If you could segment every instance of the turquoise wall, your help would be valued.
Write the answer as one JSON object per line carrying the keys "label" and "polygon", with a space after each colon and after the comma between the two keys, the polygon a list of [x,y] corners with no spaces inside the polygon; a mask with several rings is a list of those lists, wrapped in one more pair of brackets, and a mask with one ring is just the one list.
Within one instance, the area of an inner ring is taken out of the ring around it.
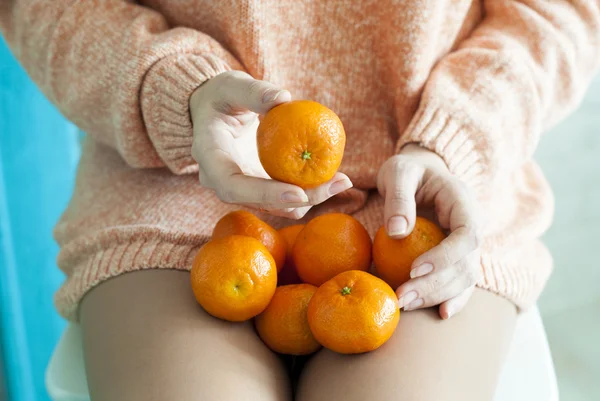
{"label": "turquoise wall", "polygon": [[64,277],[55,264],[58,248],[52,237],[52,229],[66,205],[72,191],[75,169],[79,154],[78,130],[61,116],[39,91],[13,57],[0,36],[0,295],[0,333],[3,374],[10,401],[48,401],[44,385],[44,371],[52,351],[65,325],[54,310],[52,296]]}

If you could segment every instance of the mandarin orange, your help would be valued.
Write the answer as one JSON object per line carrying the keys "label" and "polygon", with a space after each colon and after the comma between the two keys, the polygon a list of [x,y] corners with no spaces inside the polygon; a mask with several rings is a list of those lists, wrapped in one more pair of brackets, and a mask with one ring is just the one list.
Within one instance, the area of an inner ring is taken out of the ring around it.
{"label": "mandarin orange", "polygon": [[299,276],[305,282],[318,286],[342,272],[350,270],[368,270],[371,263],[371,239],[368,233],[361,223],[350,215],[339,213],[332,213],[317,217],[306,224],[304,228],[299,234],[292,250],[292,257]]}
{"label": "mandarin orange", "polygon": [[257,130],[257,144],[259,157],[262,165],[271,178],[280,181],[297,185],[303,188],[312,188],[324,183],[333,178],[342,161],[346,138],[343,126],[338,116],[328,108],[314,101],[300,100],[282,104],[273,108],[264,116]]}
{"label": "mandarin orange", "polygon": [[252,237],[260,241],[269,251],[273,257],[278,271],[282,269],[285,262],[286,248],[286,242],[279,232],[250,212],[242,210],[238,210],[227,214],[218,221],[213,230],[212,238],[217,239],[232,235],[242,235]]}
{"label": "mandarin orange", "polygon": [[338,353],[349,354],[363,353],[377,349],[391,337],[398,325],[400,313],[397,298],[391,287],[382,280],[364,271],[348,271],[340,274],[325,283],[315,292],[308,306],[308,322],[312,332],[317,341],[325,347]]}
{"label": "mandarin orange", "polygon": [[271,301],[265,310],[255,318],[255,326],[260,337],[267,346],[272,350],[279,353],[293,355],[306,355],[317,351],[321,346],[315,339],[311,332],[308,322],[307,313],[308,304],[313,295],[317,291],[317,287],[307,284],[295,284],[278,287]]}
{"label": "mandarin orange", "polygon": [[240,321],[249,320],[263,311],[269,303],[275,291],[277,283],[277,272],[274,259],[264,245],[256,239],[248,236],[233,235],[222,238],[211,240],[200,249],[194,260],[190,277],[192,289],[196,299],[206,312],[221,319],[232,321]]}
{"label": "mandarin orange", "polygon": [[439,244],[445,238],[445,234],[436,224],[429,220],[419,216],[416,219],[414,230],[408,236],[402,239],[393,239],[388,236],[383,226],[379,229],[375,237],[373,247],[373,257],[377,275],[395,289],[410,279],[410,275],[411,267],[415,259]]}

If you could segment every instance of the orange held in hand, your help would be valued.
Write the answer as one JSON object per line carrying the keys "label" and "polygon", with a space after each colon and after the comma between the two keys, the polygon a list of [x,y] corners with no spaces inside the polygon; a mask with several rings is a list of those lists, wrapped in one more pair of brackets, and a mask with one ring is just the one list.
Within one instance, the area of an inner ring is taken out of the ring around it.
{"label": "orange held in hand", "polygon": [[395,289],[410,279],[410,273],[412,264],[416,258],[438,245],[446,236],[439,227],[434,223],[422,217],[417,217],[414,228],[410,235],[402,239],[393,239],[388,236],[383,226],[379,229],[376,235],[373,246],[373,258],[378,276],[388,283],[391,287]]}
{"label": "orange held in hand", "polygon": [[278,231],[251,213],[243,210],[231,212],[221,218],[214,227],[212,235],[212,239],[217,239],[232,235],[242,235],[252,237],[260,241],[266,247],[273,257],[278,271],[282,269],[285,262],[286,248],[286,243],[284,238],[280,235]]}
{"label": "orange held in hand", "polygon": [[279,232],[286,241],[286,261],[282,270],[280,271],[278,279],[278,285],[297,284],[302,282],[298,276],[295,265],[294,266],[292,255],[292,250],[298,235],[305,225],[293,225],[280,229]]}
{"label": "orange held in hand", "polygon": [[277,272],[273,258],[264,245],[254,238],[236,235],[213,240],[204,245],[196,255],[191,272],[191,283],[194,294],[197,300],[207,313],[222,319],[232,321],[245,321],[261,313],[268,305],[275,291],[277,283]]}
{"label": "orange held in hand", "polygon": [[400,314],[397,297],[391,287],[382,280],[363,271],[349,271],[340,274],[323,284],[312,297],[308,307],[308,321],[312,332],[317,341],[327,348],[338,353],[351,354],[367,352],[377,349],[391,337],[397,326]]}
{"label": "orange held in hand", "polygon": [[340,213],[332,213],[320,216],[310,221],[298,235],[292,251],[293,260],[300,278],[305,282],[318,286],[342,272],[350,270],[368,270],[371,263],[371,240],[369,234],[359,221],[349,215]]}
{"label": "orange held in hand", "polygon": [[262,165],[271,178],[305,188],[312,188],[329,181],[337,171],[342,161],[346,138],[343,126],[337,115],[326,107],[316,102],[305,100],[299,100],[282,104],[271,109],[263,118],[258,128],[257,135],[258,154]]}
{"label": "orange held in hand", "polygon": [[317,287],[308,284],[285,285],[277,288],[273,297],[267,308],[255,318],[255,324],[258,334],[267,346],[272,350],[279,353],[294,355],[305,355],[313,353],[321,347],[312,334],[308,323],[307,310],[310,299],[317,290]]}

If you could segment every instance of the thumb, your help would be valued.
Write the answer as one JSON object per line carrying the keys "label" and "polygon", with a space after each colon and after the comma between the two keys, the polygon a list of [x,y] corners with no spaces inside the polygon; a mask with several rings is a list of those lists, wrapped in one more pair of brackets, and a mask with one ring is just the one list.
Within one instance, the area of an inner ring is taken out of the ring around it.
{"label": "thumb", "polygon": [[264,114],[272,108],[279,104],[287,102],[291,100],[291,95],[288,91],[278,87],[269,82],[257,80],[245,73],[239,72],[233,72],[230,78],[224,84],[220,91],[221,100],[231,108],[236,109],[246,109],[260,114]]}
{"label": "thumb", "polygon": [[416,218],[416,205],[415,196],[420,180],[421,173],[419,168],[411,165],[393,163],[389,165],[389,169],[384,180],[385,201],[384,216],[386,231],[390,237],[398,239],[408,236],[412,231],[414,227]]}

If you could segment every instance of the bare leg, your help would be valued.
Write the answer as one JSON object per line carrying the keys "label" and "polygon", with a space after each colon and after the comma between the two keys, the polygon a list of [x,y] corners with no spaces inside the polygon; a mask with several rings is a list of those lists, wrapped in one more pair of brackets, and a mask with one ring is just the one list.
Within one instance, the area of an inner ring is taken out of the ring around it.
{"label": "bare leg", "polygon": [[81,317],[87,377],[93,401],[152,401],[156,400],[199,401],[203,400],[216,401],[243,400],[278,401],[291,400],[291,390],[287,373],[280,359],[267,349],[255,333],[251,323],[233,323],[221,321],[206,314],[195,301],[190,288],[189,273],[169,270],[152,270],[125,274],[101,284],[84,298],[81,308]]}
{"label": "bare leg", "polygon": [[436,310],[432,309],[402,313],[399,325],[393,337],[377,351],[363,355],[351,356],[340,355],[329,351],[322,351],[308,362],[300,380],[297,396],[297,401],[364,400],[391,401],[455,401],[492,401],[498,376],[512,337],[516,315],[515,307],[504,299],[483,290],[475,290],[473,297],[461,313],[447,321],[440,320]]}

